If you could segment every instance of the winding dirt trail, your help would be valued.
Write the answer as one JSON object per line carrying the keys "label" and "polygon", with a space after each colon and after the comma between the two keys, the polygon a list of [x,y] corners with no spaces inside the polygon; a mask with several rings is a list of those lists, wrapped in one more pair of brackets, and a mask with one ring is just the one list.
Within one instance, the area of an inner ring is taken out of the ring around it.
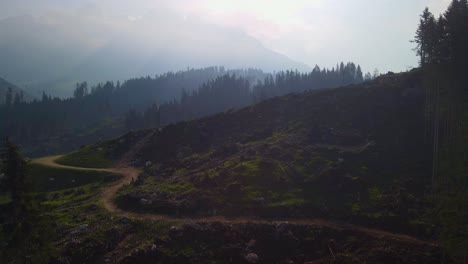
{"label": "winding dirt trail", "polygon": [[145,214],[125,211],[117,207],[113,200],[118,190],[123,186],[130,183],[132,180],[137,178],[140,172],[138,169],[130,167],[122,167],[123,163],[119,162],[118,167],[110,168],[87,168],[62,165],[55,162],[60,156],[50,156],[33,160],[33,162],[47,166],[68,169],[92,171],[97,171],[114,173],[123,175],[119,180],[103,188],[101,200],[106,210],[119,216],[143,220],[165,220],[177,222],[221,222],[229,224],[248,223],[254,223],[277,224],[284,223],[296,225],[307,225],[322,226],[340,230],[352,231],[353,232],[379,239],[391,239],[411,243],[422,244],[432,246],[439,246],[435,241],[423,240],[409,235],[394,233],[379,229],[365,227],[352,224],[316,218],[308,219],[294,219],[272,220],[267,220],[255,218],[240,217],[234,218],[229,218],[221,216],[216,216],[200,218],[180,217],[174,217],[165,215],[153,214]]}

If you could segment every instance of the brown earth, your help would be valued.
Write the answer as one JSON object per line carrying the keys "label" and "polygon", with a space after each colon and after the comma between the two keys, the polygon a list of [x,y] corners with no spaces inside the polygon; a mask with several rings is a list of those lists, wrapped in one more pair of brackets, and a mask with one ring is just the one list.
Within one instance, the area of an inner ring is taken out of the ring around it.
{"label": "brown earth", "polygon": [[101,196],[101,200],[105,209],[114,214],[124,217],[145,220],[165,220],[179,222],[197,222],[201,223],[218,222],[229,224],[242,224],[246,223],[265,224],[279,224],[284,223],[290,225],[301,225],[322,226],[340,230],[344,230],[362,234],[380,239],[390,239],[408,243],[429,245],[434,246],[438,246],[435,241],[424,240],[408,235],[395,233],[379,229],[366,227],[342,222],[333,221],[325,219],[314,218],[308,219],[290,219],[272,220],[243,217],[228,218],[223,216],[217,216],[200,218],[182,217],[174,217],[166,215],[156,214],[147,214],[125,211],[117,207],[114,202],[114,198],[118,190],[123,186],[130,183],[137,178],[140,172],[138,169],[131,167],[126,167],[123,159],[114,168],[86,168],[63,165],[54,162],[61,156],[50,156],[33,160],[33,162],[47,166],[59,168],[80,170],[108,172],[124,175],[119,180],[107,186],[103,187]]}

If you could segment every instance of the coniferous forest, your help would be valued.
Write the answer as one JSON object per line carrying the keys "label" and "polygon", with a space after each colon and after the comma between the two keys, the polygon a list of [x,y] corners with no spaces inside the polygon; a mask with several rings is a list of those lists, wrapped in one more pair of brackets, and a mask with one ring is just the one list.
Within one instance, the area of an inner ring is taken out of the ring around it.
{"label": "coniferous forest", "polygon": [[466,194],[468,187],[467,131],[468,95],[468,81],[466,77],[468,66],[468,1],[452,1],[444,14],[437,18],[426,8],[420,18],[420,23],[415,36],[416,51],[420,59],[420,64],[423,75],[423,80],[426,91],[424,114],[425,112],[425,129],[424,138],[433,145],[432,156],[432,171],[431,186],[433,194],[435,215],[439,219],[442,230],[441,236],[450,253],[461,259],[466,258],[468,212],[468,198]]}
{"label": "coniferous forest", "polygon": [[[327,88],[363,82],[363,74],[361,68],[353,63],[341,64],[335,68],[321,70],[317,65],[311,73],[302,73],[295,71],[288,71],[271,74],[267,74],[259,70],[250,69],[244,70],[226,70],[222,67],[216,67],[165,74],[158,76],[133,79],[120,83],[107,82],[89,88],[87,82],[77,83],[73,98],[61,99],[44,93],[40,101],[24,102],[18,99],[0,106],[0,118],[5,121],[0,124],[1,137],[10,136],[14,141],[23,146],[26,153],[35,156],[69,151],[82,145],[113,137],[130,130],[163,126],[175,122],[197,118],[232,109],[237,109],[268,98],[311,89]],[[371,78],[369,73],[366,78]]]}

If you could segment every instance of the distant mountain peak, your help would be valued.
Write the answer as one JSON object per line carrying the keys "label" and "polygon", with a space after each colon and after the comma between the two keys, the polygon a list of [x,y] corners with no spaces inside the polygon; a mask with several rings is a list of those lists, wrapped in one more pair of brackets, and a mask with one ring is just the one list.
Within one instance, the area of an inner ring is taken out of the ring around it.
{"label": "distant mountain peak", "polygon": [[[201,21],[185,19],[169,13],[165,15],[163,21],[156,17],[146,17],[134,22],[118,17],[100,16],[97,12],[90,16],[56,11],[51,14],[46,14],[38,18],[22,17],[0,20],[0,72],[4,73],[21,85],[28,83],[30,87],[35,87],[36,92],[68,90],[64,95],[70,95],[75,83],[79,81],[100,82],[108,80],[121,80],[138,76],[153,75],[169,71],[181,70],[187,67],[198,68],[221,64],[227,68],[257,68],[269,72],[285,69],[311,70],[308,66],[269,49],[262,45],[258,40],[239,30],[205,23]],[[44,23],[51,20],[53,23]],[[55,87],[49,84],[56,83]]]}

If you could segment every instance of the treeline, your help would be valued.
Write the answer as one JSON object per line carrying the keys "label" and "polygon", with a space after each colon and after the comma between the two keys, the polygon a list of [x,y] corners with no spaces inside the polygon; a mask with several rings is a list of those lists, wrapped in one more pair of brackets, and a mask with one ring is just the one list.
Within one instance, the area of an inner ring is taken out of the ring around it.
{"label": "treeline", "polygon": [[14,104],[16,105],[21,103],[24,102],[24,93],[23,91],[17,92],[14,93],[12,88],[10,87],[8,87],[5,94],[5,104],[8,106],[12,106],[10,105]]}
{"label": "treeline", "polygon": [[182,90],[180,100],[174,100],[162,104],[158,107],[156,104],[144,111],[137,111],[134,109],[130,109],[125,116],[125,124],[127,129],[134,129],[155,127],[179,121],[205,116],[233,108],[239,108],[252,103],[252,95],[249,81],[241,77],[234,75],[226,74],[202,85],[196,90],[189,92]]}
{"label": "treeline", "polygon": [[259,81],[251,88],[250,82],[243,78],[233,75],[228,74],[217,78],[202,85],[197,89],[190,93],[183,89],[180,100],[175,100],[161,104],[159,107],[155,105],[143,111],[138,111],[135,109],[130,109],[127,113],[125,119],[126,129],[135,129],[156,127],[174,122],[202,117],[212,114],[230,109],[235,109],[276,96],[279,96],[295,92],[301,92],[310,89],[315,89],[328,88],[360,83],[366,78],[371,79],[370,72],[364,77],[360,66],[350,62],[346,64],[342,63],[335,68],[322,70],[317,66],[309,73],[301,73],[297,71],[284,71],[274,74],[267,75],[264,81]]}
{"label": "treeline", "polygon": [[468,67],[468,0],[452,0],[447,10],[436,19],[427,7],[423,12],[415,35],[416,51],[420,58],[426,97],[425,109],[426,132],[424,136],[427,142],[433,146],[432,161],[432,173],[431,200],[434,204],[434,208],[432,218],[440,229],[441,242],[450,257],[457,263],[466,263],[468,252],[468,157],[467,153],[468,147],[468,79],[466,75]]}
{"label": "treeline", "polygon": [[22,145],[26,153],[33,156],[67,151],[92,142],[121,134],[130,129],[137,129],[147,127],[156,127],[170,123],[204,116],[233,108],[239,108],[270,97],[310,89],[324,88],[361,82],[363,78],[361,69],[353,63],[341,64],[337,68],[320,70],[317,66],[311,73],[302,73],[291,71],[280,72],[275,74],[266,74],[259,70],[250,69],[244,70],[226,70],[221,67],[213,67],[197,70],[192,69],[175,73],[169,73],[158,76],[133,79],[120,83],[108,82],[91,87],[85,82],[76,84],[73,98],[63,99],[52,97],[44,93],[41,101],[21,102],[0,106],[0,136],[10,136],[12,140]]}
{"label": "treeline", "polygon": [[[261,70],[251,69],[227,70],[222,67],[210,67],[201,69],[189,69],[185,71],[171,72],[156,76],[131,79],[122,83],[107,82],[90,87],[86,82],[76,84],[73,98],[61,99],[43,93],[42,99],[29,102],[13,99],[11,103],[0,105],[0,136],[9,136],[15,142],[23,146],[26,154],[31,155],[39,155],[67,151],[97,140],[114,136],[126,132],[123,123],[123,118],[129,109],[135,109],[141,111],[155,104],[159,105],[165,102],[179,100],[183,89],[190,92],[196,89],[202,84],[219,76],[227,74],[234,74],[252,82],[263,79],[265,75]],[[33,151],[31,146],[36,147]]]}
{"label": "treeline", "polygon": [[[467,0],[453,0],[445,13],[441,15],[436,19],[427,7],[421,16],[419,26],[417,30],[414,42],[417,44],[416,50],[419,57],[421,66],[425,66],[431,64],[450,64],[462,66],[468,64],[468,5]],[[462,68],[460,69],[465,71],[467,70]]]}
{"label": "treeline", "polygon": [[364,77],[361,67],[351,62],[344,64],[342,61],[336,68],[328,69],[322,69],[318,66],[316,66],[311,73],[302,73],[295,71],[287,71],[278,73],[274,76],[270,75],[265,78],[264,82],[256,85],[253,90],[253,96],[257,102],[270,97],[283,95],[294,92],[300,92],[308,89],[319,88],[329,88],[364,82],[364,79],[369,80],[376,76],[372,76],[368,72]]}

